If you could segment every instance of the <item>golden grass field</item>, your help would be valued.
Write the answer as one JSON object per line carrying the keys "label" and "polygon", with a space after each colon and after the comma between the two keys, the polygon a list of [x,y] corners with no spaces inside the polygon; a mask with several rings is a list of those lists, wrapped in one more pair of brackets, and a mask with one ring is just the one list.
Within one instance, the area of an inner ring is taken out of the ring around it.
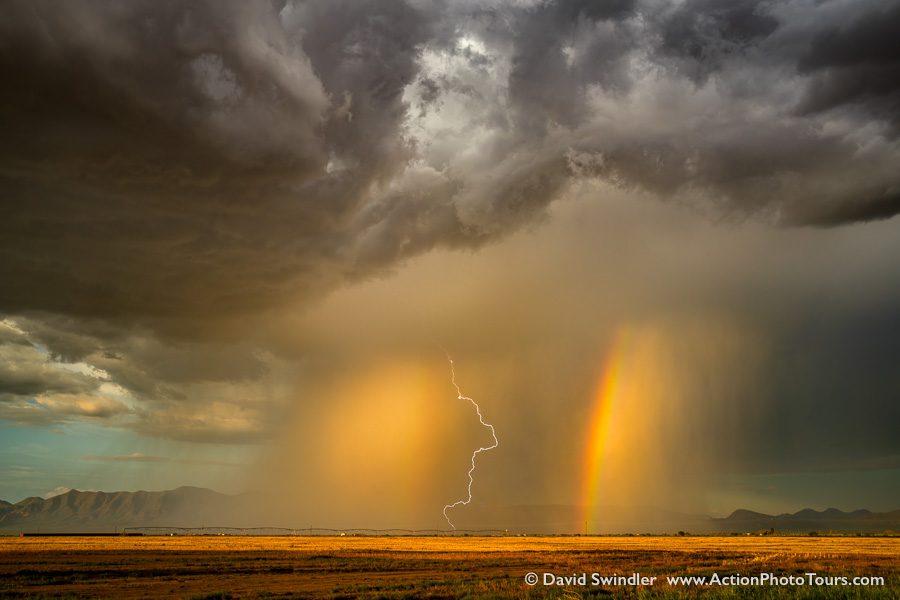
{"label": "golden grass field", "polygon": [[[647,598],[693,597],[810,598],[900,598],[900,538],[862,537],[363,537],[147,536],[143,537],[0,537],[0,597],[231,598],[588,598],[616,597]],[[523,579],[527,572],[567,574],[579,573],[665,575],[760,573],[884,576],[885,587],[671,587],[662,582],[652,586],[527,586]]]}

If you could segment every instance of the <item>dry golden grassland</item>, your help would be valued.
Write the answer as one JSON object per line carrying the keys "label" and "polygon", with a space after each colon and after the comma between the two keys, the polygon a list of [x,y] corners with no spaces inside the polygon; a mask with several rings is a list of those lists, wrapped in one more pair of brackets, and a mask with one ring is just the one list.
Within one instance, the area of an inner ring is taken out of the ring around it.
{"label": "dry golden grassland", "polygon": [[[900,538],[852,537],[296,537],[178,536],[174,537],[0,537],[0,597],[233,598],[586,598],[598,597],[663,598],[685,597],[724,598],[900,598]],[[664,575],[707,575],[712,573],[754,575],[759,573],[884,576],[887,584],[882,587],[773,587],[669,587]],[[527,572],[560,574],[591,573],[628,575],[635,572],[664,579],[652,586],[527,586],[523,579]]]}

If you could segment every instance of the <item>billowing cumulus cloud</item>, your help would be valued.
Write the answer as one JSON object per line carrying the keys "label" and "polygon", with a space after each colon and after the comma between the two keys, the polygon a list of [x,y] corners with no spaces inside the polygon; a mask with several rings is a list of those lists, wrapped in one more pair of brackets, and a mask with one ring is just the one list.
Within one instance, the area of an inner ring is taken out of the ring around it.
{"label": "billowing cumulus cloud", "polygon": [[163,343],[151,332],[110,330],[68,319],[20,319],[0,323],[0,357],[4,358],[0,370],[0,416],[16,423],[48,423],[104,419],[120,427],[157,437],[192,441],[240,443],[258,441],[272,434],[280,417],[287,392],[296,383],[293,368],[284,359],[250,344]]}
{"label": "billowing cumulus cloud", "polygon": [[[536,220],[574,178],[597,177],[738,216],[753,214],[782,223],[834,224],[891,216],[897,211],[898,151],[893,70],[898,59],[890,34],[898,13],[897,3],[660,1],[489,3],[390,2],[208,3],[12,2],[1,19],[0,75],[4,78],[2,162],[2,306],[11,312],[35,309],[102,317],[242,314],[318,295],[346,281],[365,277],[436,246],[476,246]],[[588,157],[573,168],[571,156]]]}
{"label": "billowing cumulus cloud", "polygon": [[0,418],[22,423],[55,423],[84,418],[105,420],[129,413],[129,407],[109,393],[113,390],[107,373],[83,362],[71,363],[55,361],[43,346],[34,344],[17,324],[9,320],[2,320],[0,324],[0,403]]}

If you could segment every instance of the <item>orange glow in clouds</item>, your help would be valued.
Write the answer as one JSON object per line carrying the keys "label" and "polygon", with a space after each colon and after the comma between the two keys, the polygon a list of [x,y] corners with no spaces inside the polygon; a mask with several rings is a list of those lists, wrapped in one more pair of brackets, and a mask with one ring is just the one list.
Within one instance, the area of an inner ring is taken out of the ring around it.
{"label": "orange glow in clouds", "polygon": [[366,507],[370,499],[377,498],[378,507],[390,507],[393,514],[383,515],[395,523],[403,523],[404,513],[420,511],[430,477],[435,467],[433,447],[434,437],[433,416],[449,395],[445,381],[436,377],[435,369],[422,364],[400,361],[371,366],[350,381],[337,385],[329,395],[332,409],[327,415],[319,442],[322,465],[326,470],[323,477],[332,492],[333,508],[341,509],[351,520],[358,511],[360,518],[372,516]]}

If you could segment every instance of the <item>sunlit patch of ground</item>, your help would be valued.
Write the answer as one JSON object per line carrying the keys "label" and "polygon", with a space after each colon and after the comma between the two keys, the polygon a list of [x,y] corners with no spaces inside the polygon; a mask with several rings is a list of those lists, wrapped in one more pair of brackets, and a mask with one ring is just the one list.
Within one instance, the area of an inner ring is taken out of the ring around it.
{"label": "sunlit patch of ground", "polygon": [[[120,537],[0,538],[0,597],[60,597],[303,598],[577,598],[612,597],[647,598],[707,597],[746,598],[900,598],[900,538],[852,537],[248,537],[185,536],[181,537]],[[628,575],[636,571],[648,576],[769,573],[885,576],[885,587],[668,587],[664,582],[648,587],[610,586],[527,586],[523,579],[528,572],[568,575],[579,572]]]}

